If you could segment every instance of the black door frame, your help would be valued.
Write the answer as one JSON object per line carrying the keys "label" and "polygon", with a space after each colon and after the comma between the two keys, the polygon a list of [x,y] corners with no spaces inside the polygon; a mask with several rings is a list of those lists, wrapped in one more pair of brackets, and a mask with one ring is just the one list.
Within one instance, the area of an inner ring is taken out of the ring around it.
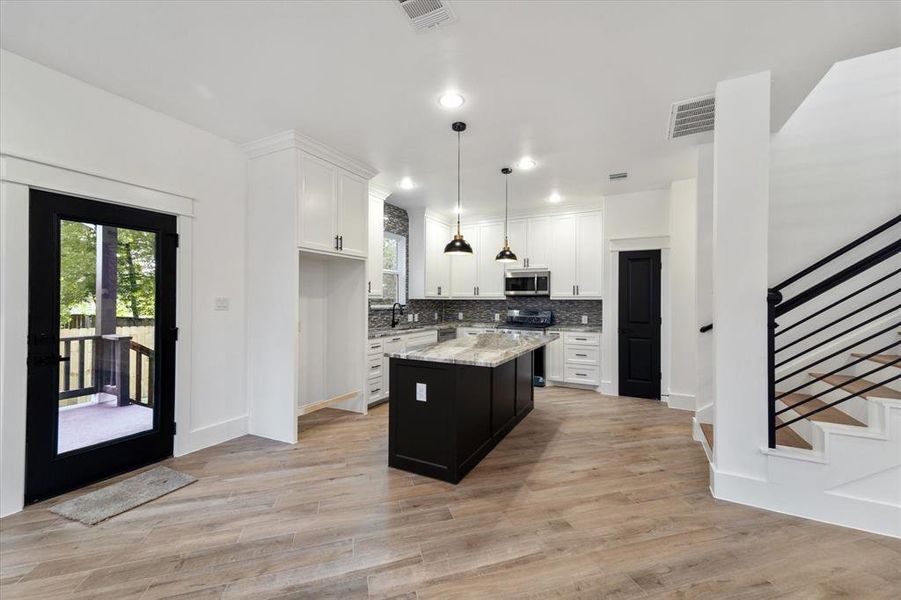
{"label": "black door frame", "polygon": [[[29,198],[29,260],[28,373],[27,382],[25,503],[32,503],[173,456],[175,417],[176,288],[177,220],[175,216],[31,188]],[[59,235],[61,219],[154,232],[158,234],[156,251],[157,269],[155,306],[154,427],[150,430],[57,455],[59,368],[59,292],[60,279]]]}
{"label": "black door frame", "polygon": [[647,249],[645,250],[619,251],[617,259],[618,268],[616,281],[617,287],[617,356],[618,368],[617,395],[623,395],[623,384],[627,377],[627,371],[624,357],[626,350],[624,340],[626,333],[622,330],[623,316],[626,310],[627,292],[623,284],[624,266],[629,258],[648,258],[652,261],[651,276],[651,317],[657,322],[652,324],[650,337],[653,348],[652,356],[651,373],[656,373],[647,393],[626,393],[630,396],[654,399],[661,399],[662,375],[662,292],[661,288],[662,254],[661,249]]}

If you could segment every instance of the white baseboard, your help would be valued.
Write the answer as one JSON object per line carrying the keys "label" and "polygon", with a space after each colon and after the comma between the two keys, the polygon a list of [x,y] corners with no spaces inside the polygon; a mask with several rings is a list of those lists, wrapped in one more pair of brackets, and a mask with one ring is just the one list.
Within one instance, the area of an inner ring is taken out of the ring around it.
{"label": "white baseboard", "polygon": [[239,437],[248,433],[248,415],[244,415],[182,433],[178,433],[175,438],[175,456],[181,456]]}
{"label": "white baseboard", "polygon": [[901,507],[879,502],[827,493],[820,490],[804,487],[779,484],[716,470],[711,466],[711,490],[716,498],[776,512],[901,539]]}
{"label": "white baseboard", "polygon": [[696,411],[696,397],[692,394],[671,393],[666,398],[666,402],[669,407],[674,409],[692,411]]}

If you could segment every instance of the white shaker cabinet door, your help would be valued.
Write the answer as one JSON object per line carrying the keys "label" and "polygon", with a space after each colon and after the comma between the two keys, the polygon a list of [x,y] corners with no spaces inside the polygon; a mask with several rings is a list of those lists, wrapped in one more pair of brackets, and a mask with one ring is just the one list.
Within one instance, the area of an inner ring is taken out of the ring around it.
{"label": "white shaker cabinet door", "polygon": [[368,246],[367,240],[369,227],[368,216],[368,182],[364,179],[343,170],[339,169],[337,177],[338,183],[338,216],[339,254],[361,257],[367,256]]}
{"label": "white shaker cabinet door", "polygon": [[553,217],[551,220],[550,237],[553,241],[550,247],[550,262],[549,266],[551,274],[551,298],[570,298],[576,296],[576,218],[571,215]]}
{"label": "white shaker cabinet door", "polygon": [[496,255],[502,249],[504,236],[503,231],[504,226],[502,222],[483,223],[479,226],[478,253],[475,258],[477,263],[477,278],[476,289],[478,298],[493,299],[503,298],[505,263],[500,263],[495,260]]}
{"label": "white shaker cabinet door", "polygon": [[451,271],[451,295],[455,298],[468,298],[475,297],[477,282],[477,257],[480,251],[478,245],[477,228],[464,225],[461,230],[463,237],[473,247],[473,254],[449,255]]}
{"label": "white shaker cabinet door", "polygon": [[369,197],[369,221],[367,267],[367,286],[369,298],[382,298],[383,249],[384,229],[384,202],[379,198]]}
{"label": "white shaker cabinet door", "polygon": [[577,241],[576,258],[577,262],[576,283],[576,292],[578,298],[602,298],[603,244],[600,213],[586,213],[577,216]]}
{"label": "white shaker cabinet door", "polygon": [[445,246],[451,238],[450,227],[442,222],[426,217],[425,222],[425,285],[424,296],[428,298],[445,298],[450,296],[450,258],[443,252]]}
{"label": "white shaker cabinet door", "polygon": [[337,176],[339,167],[302,152],[299,159],[300,167],[300,186],[298,202],[297,227],[299,247],[324,252],[337,252],[338,243]]}

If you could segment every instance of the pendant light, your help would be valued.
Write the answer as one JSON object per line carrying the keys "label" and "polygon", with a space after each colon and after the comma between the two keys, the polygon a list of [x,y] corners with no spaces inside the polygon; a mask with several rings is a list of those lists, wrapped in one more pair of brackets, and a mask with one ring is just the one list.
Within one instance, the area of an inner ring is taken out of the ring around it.
{"label": "pendant light", "polygon": [[451,241],[445,246],[444,253],[452,255],[472,255],[473,251],[471,245],[464,240],[460,227],[461,203],[461,193],[460,189],[461,175],[461,133],[466,130],[466,124],[462,122],[454,122],[452,126],[453,131],[457,132],[457,228],[456,233]]}
{"label": "pendant light", "polygon": [[513,171],[508,166],[500,170],[505,175],[505,208],[504,231],[504,245],[502,249],[496,256],[496,262],[507,263],[514,263],[518,261],[516,255],[510,250],[508,238],[508,224],[509,178],[509,174]]}

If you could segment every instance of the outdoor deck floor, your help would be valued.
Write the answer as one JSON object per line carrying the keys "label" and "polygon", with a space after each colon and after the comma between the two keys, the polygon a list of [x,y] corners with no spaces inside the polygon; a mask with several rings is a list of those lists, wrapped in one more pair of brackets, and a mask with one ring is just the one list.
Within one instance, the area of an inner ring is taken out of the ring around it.
{"label": "outdoor deck floor", "polygon": [[[135,404],[119,408],[114,399],[101,402],[65,408],[59,411],[59,425],[58,454],[151,429],[153,425],[153,409]],[[101,396],[114,398],[110,395],[104,394]]]}

